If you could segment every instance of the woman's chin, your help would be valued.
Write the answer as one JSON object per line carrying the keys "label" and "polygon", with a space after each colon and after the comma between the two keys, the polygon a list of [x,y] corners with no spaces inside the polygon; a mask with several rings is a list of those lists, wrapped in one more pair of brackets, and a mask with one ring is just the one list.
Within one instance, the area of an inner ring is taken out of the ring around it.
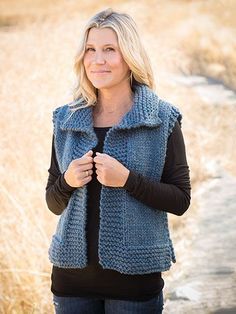
{"label": "woman's chin", "polygon": [[112,87],[112,84],[101,82],[92,82],[93,86],[96,88],[100,90],[101,89],[107,89]]}

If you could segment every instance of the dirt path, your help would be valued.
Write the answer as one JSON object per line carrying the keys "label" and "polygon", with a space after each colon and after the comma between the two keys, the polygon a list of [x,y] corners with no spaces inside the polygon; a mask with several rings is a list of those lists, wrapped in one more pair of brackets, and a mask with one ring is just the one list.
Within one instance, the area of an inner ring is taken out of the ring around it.
{"label": "dirt path", "polygon": [[166,302],[164,314],[173,313],[177,314],[192,313],[219,313],[223,314],[230,313],[236,313],[236,251],[235,247],[236,239],[236,178],[225,173],[220,177],[212,180],[204,184],[198,194],[199,206],[199,210],[198,231],[192,244],[189,266],[185,270],[184,276],[180,279],[170,291],[169,298]]}
{"label": "dirt path", "polygon": [[[192,226],[195,234],[189,246],[189,250],[186,255],[189,261],[185,261],[184,270],[177,279],[168,281],[168,291],[165,302],[164,314],[202,314],[214,313],[223,314],[236,313],[236,178],[227,173],[222,167],[216,167],[212,170],[215,174],[214,178],[204,183],[194,196],[195,200],[198,204],[198,214],[196,220],[191,222]],[[221,103],[228,104],[236,104],[236,94],[222,85],[200,76],[184,77],[181,76],[173,78],[181,84],[188,85],[196,91],[201,99],[210,104],[216,105]]]}
{"label": "dirt path", "polygon": [[213,79],[198,75],[186,76],[178,75],[174,75],[171,79],[178,83],[193,88],[202,100],[207,103],[215,105],[220,104],[231,104],[236,105],[236,92],[228,88],[221,83],[214,80]]}

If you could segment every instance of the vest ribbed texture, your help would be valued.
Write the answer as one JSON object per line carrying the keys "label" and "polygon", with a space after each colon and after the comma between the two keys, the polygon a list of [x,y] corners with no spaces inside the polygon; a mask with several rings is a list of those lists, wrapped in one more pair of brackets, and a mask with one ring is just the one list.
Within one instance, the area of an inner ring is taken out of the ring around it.
{"label": "vest ribbed texture", "polygon": [[[113,269],[126,274],[141,274],[166,271],[171,267],[171,263],[176,261],[173,247],[168,228],[168,217],[166,212],[147,206],[128,194],[126,189],[101,185],[100,209],[99,246],[98,250],[99,262],[103,268]],[[133,106],[130,111],[125,114],[120,123],[109,129],[104,140],[103,152],[115,158],[129,169],[148,177],[154,181],[160,182],[165,160],[168,137],[171,133],[177,119],[181,122],[182,116],[176,107],[158,97],[150,88],[143,84],[138,84],[135,90]],[[87,264],[86,221],[87,215],[87,185],[74,190],[67,206],[59,218],[55,234],[53,235],[49,251],[49,259],[55,266],[67,268],[84,268]],[[55,138],[55,148],[58,164],[61,172],[65,172],[73,159],[79,158],[97,145],[98,140],[93,128],[92,106],[75,111],[71,116],[69,105],[64,105],[53,110],[53,130]]]}

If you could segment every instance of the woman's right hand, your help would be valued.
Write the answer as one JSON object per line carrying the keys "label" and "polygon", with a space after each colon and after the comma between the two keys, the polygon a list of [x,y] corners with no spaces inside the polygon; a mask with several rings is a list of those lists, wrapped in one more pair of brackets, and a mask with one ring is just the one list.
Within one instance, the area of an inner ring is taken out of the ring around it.
{"label": "woman's right hand", "polygon": [[[93,152],[94,151],[90,150],[80,158],[72,160],[64,174],[64,176],[66,183],[72,187],[81,187],[86,184],[92,179],[93,167],[93,156],[92,158]],[[88,171],[88,176],[86,175],[86,171]]]}

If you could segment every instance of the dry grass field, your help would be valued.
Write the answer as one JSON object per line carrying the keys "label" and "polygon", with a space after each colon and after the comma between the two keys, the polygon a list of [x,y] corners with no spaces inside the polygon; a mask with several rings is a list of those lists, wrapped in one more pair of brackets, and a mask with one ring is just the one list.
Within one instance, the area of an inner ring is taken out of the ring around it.
{"label": "dry grass field", "polygon": [[[89,17],[99,10],[110,7],[129,13],[136,21],[154,68],[158,95],[178,106],[183,114],[183,130],[191,175],[193,199],[191,207],[183,217],[170,217],[170,222],[179,258],[178,263],[186,254],[185,249],[188,244],[183,239],[186,233],[189,239],[194,230],[188,227],[188,222],[197,219],[197,203],[194,198],[195,193],[203,181],[216,175],[219,168],[236,176],[234,140],[236,136],[236,111],[235,104],[224,102],[210,103],[201,98],[193,87],[177,83],[172,79],[178,75],[200,75],[216,81],[232,91],[236,91],[236,47],[235,20],[236,2],[232,0],[217,1],[209,0],[190,1],[184,0],[101,1],[34,0],[0,0],[0,59],[1,65],[0,78],[1,84],[0,95],[1,155],[0,172],[1,179],[0,262],[0,313],[53,313],[50,286],[51,265],[48,260],[47,250],[58,219],[48,210],[45,200],[45,193],[50,157],[52,130],[51,114],[54,108],[72,100],[72,92],[75,82],[73,63],[81,27]],[[164,276],[171,278],[171,273]],[[179,269],[177,264],[174,269]]]}

